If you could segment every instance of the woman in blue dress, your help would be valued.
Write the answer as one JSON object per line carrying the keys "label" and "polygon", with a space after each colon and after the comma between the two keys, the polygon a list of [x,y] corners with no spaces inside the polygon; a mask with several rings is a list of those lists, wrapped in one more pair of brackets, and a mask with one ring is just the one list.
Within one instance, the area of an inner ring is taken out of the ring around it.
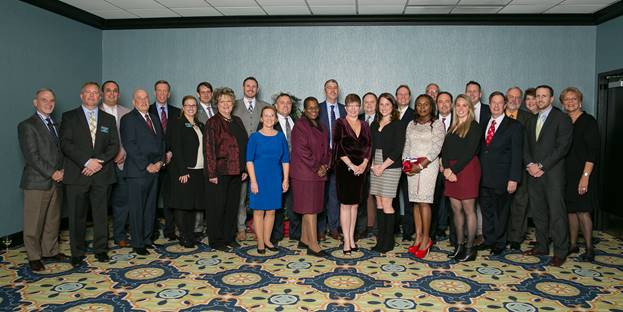
{"label": "woman in blue dress", "polygon": [[275,210],[282,208],[282,194],[288,190],[289,158],[288,143],[283,133],[276,130],[273,127],[277,121],[277,112],[273,106],[262,108],[261,115],[262,128],[250,136],[247,147],[246,160],[248,174],[250,179],[249,188],[250,192],[249,199],[249,206],[253,210],[253,222],[258,246],[257,250],[258,254],[264,254],[266,249],[273,251],[278,250],[270,241],[275,215]]}

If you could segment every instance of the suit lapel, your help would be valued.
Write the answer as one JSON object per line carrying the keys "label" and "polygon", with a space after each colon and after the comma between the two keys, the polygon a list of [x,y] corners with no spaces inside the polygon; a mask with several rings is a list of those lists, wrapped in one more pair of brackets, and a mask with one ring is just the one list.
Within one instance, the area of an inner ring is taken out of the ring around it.
{"label": "suit lapel", "polygon": [[554,109],[553,107],[552,107],[543,124],[541,128],[541,130],[539,134],[538,142],[540,142],[544,135],[549,130],[547,130],[553,122],[552,119],[554,117],[553,114],[555,114]]}
{"label": "suit lapel", "polygon": [[491,142],[491,144],[497,143],[496,142],[502,140],[498,138],[502,136],[503,136],[505,131],[507,130],[509,122],[510,122],[508,117],[504,117],[501,123],[498,127],[498,128],[495,132]]}

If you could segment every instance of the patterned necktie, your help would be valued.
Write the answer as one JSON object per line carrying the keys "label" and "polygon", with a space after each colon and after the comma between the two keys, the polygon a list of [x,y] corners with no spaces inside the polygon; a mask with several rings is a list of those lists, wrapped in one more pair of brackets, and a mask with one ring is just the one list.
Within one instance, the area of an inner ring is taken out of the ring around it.
{"label": "patterned necktie", "polygon": [[96,145],[95,144],[96,132],[97,122],[94,111],[89,111],[89,117],[88,121],[89,127],[90,132],[92,141],[92,146]]}
{"label": "patterned necktie", "polygon": [[208,105],[207,108],[208,108],[207,111],[208,119],[212,117],[213,115],[214,117],[214,115],[211,105]]}
{"label": "patterned necktie", "polygon": [[46,123],[49,131],[55,143],[57,144],[59,143],[59,139],[53,124],[51,120],[52,119],[48,117],[47,119],[46,117]]}
{"label": "patterned necktie", "polygon": [[492,140],[495,132],[495,127],[496,123],[495,119],[492,119],[490,127],[488,129],[487,134],[485,140],[486,145],[488,146]]}
{"label": "patterned necktie", "polygon": [[151,119],[148,113],[147,113],[144,115],[148,128],[155,133],[155,130]]}
{"label": "patterned necktie", "polygon": [[536,140],[538,140],[540,135],[541,130],[545,120],[545,114],[540,114],[537,120],[536,127]]}
{"label": "patterned necktie", "polygon": [[286,127],[285,128],[286,135],[289,148],[291,148],[291,128],[290,123],[288,119],[289,118],[285,118]]}
{"label": "patterned necktie", "polygon": [[368,124],[369,126],[371,124],[372,120],[372,116],[370,116],[372,115],[368,116],[366,121]]}
{"label": "patterned necktie", "polygon": [[251,115],[253,112],[254,107],[253,105],[253,101],[249,101],[248,104],[248,110]]}
{"label": "patterned necktie", "polygon": [[446,126],[445,120],[446,122],[446,117],[442,117],[442,122],[444,126],[444,128],[448,128]]}
{"label": "patterned necktie", "polygon": [[332,131],[336,121],[335,106],[336,105],[330,105],[331,113],[330,111],[329,132],[330,138],[329,136],[330,142],[330,146],[332,146]]}
{"label": "patterned necktie", "polygon": [[162,128],[164,132],[166,132],[167,124],[167,117],[166,113],[165,108],[163,105],[161,108],[161,112],[160,116]]}

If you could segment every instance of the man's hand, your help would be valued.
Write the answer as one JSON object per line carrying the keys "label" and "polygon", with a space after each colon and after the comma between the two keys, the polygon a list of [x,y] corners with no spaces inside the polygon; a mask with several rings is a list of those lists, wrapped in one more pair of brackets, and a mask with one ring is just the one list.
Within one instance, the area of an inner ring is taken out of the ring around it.
{"label": "man's hand", "polygon": [[517,187],[517,182],[515,181],[508,181],[507,186],[507,191],[509,194],[513,194],[516,191]]}
{"label": "man's hand", "polygon": [[62,170],[56,170],[51,177],[55,182],[62,182],[64,175],[64,171]]}
{"label": "man's hand", "polygon": [[117,154],[114,160],[114,164],[115,163],[118,165],[122,165],[125,161],[126,157],[126,153],[124,149],[122,147]]}

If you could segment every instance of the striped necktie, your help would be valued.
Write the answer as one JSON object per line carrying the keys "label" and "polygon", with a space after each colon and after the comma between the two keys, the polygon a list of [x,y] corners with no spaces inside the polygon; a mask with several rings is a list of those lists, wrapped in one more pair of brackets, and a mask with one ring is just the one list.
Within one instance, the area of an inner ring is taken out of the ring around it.
{"label": "striped necktie", "polygon": [[89,117],[88,121],[90,132],[91,137],[92,141],[92,145],[94,148],[96,136],[97,122],[94,111],[89,111]]}

